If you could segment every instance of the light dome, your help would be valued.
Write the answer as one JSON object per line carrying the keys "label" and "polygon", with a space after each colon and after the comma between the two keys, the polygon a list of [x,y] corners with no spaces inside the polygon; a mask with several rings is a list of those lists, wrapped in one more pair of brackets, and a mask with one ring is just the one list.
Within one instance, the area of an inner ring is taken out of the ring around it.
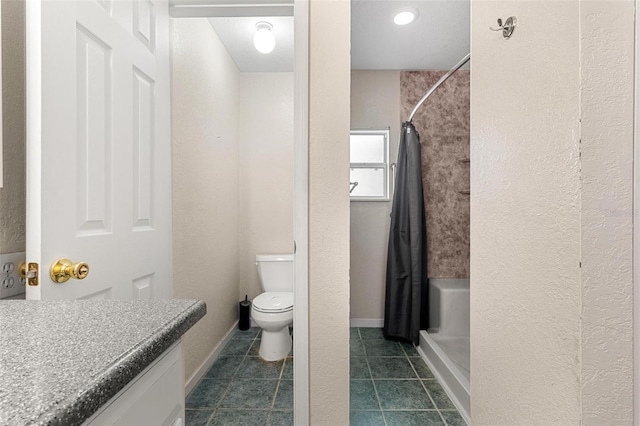
{"label": "light dome", "polygon": [[256,32],[253,38],[253,42],[255,47],[260,53],[265,54],[271,53],[275,47],[275,37],[272,31],[273,26],[267,22],[258,22],[256,25]]}
{"label": "light dome", "polygon": [[406,7],[396,11],[393,17],[393,20],[396,25],[402,26],[407,25],[414,21],[418,17],[419,11],[411,7]]}

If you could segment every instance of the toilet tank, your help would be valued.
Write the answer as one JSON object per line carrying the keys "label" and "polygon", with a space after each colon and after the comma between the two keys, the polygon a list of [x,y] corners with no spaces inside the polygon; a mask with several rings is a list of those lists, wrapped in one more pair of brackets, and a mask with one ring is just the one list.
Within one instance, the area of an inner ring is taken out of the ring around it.
{"label": "toilet tank", "polygon": [[265,255],[258,254],[256,257],[256,264],[263,289],[267,292],[292,292],[294,284],[293,254],[287,254]]}

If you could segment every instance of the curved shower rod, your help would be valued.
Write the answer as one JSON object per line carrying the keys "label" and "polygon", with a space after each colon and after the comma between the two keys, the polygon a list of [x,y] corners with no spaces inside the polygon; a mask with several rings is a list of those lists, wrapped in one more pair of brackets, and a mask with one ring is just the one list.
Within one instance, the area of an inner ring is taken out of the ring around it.
{"label": "curved shower rod", "polygon": [[470,60],[470,52],[462,59],[450,70],[437,81],[425,94],[420,100],[414,108],[411,113],[407,121],[411,123],[415,114],[419,108],[428,97],[445,81],[454,73],[466,63]]}

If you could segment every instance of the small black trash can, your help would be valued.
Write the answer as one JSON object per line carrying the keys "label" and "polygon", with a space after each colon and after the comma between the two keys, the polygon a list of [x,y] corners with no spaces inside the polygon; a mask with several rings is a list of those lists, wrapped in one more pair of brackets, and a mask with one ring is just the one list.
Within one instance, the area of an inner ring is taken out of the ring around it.
{"label": "small black trash can", "polygon": [[245,300],[239,302],[239,330],[248,330],[250,327],[250,319],[251,305],[251,301],[248,301],[248,295],[245,295]]}

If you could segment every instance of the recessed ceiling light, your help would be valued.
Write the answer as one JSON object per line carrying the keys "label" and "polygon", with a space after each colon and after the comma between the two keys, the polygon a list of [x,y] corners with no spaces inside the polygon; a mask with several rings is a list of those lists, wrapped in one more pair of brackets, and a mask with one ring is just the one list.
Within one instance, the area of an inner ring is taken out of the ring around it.
{"label": "recessed ceiling light", "polygon": [[401,26],[406,25],[414,21],[418,17],[419,13],[417,9],[410,7],[406,7],[396,11],[393,17],[394,24]]}
{"label": "recessed ceiling light", "polygon": [[256,25],[256,32],[253,39],[254,46],[260,53],[267,54],[273,51],[275,47],[275,37],[272,31],[273,26],[267,22],[258,22]]}

